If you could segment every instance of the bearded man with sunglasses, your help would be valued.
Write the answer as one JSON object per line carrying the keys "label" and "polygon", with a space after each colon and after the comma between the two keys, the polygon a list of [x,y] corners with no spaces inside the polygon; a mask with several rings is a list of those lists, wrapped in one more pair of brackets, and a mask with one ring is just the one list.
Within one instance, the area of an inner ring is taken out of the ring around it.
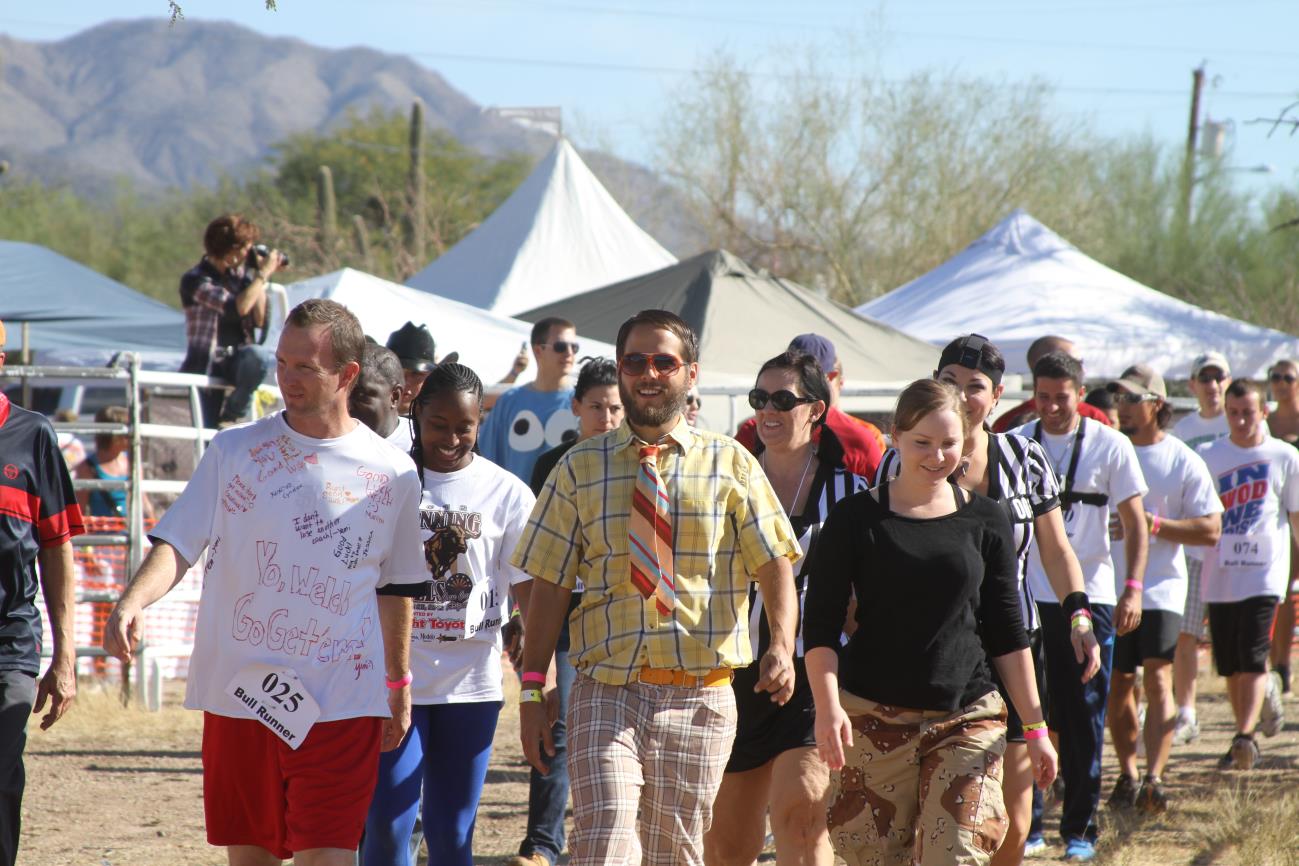
{"label": "bearded man with sunglasses", "polygon": [[543,700],[546,675],[572,590],[580,579],[586,590],[571,616],[569,660],[579,672],[571,692],[567,720],[569,770],[574,816],[570,862],[578,866],[609,863],[703,864],[703,841],[737,726],[732,673],[754,661],[748,634],[749,585],[756,580],[762,591],[770,637],[754,690],[783,705],[794,689],[793,650],[798,617],[791,562],[801,553],[787,516],[755,457],[731,438],[689,427],[684,418],[685,396],[698,377],[698,339],[688,325],[672,312],[648,309],[622,324],[616,343],[625,420],[617,429],[577,443],[558,463],[542,491],[511,563],[533,577],[523,657],[520,732],[525,757],[543,774],[554,751]]}
{"label": "bearded man with sunglasses", "polygon": [[549,317],[536,322],[531,333],[532,352],[537,366],[535,381],[508,390],[497,399],[479,432],[478,447],[482,456],[511,472],[526,484],[530,483],[536,461],[541,454],[577,437],[576,420],[571,411],[573,391],[568,379],[573,370],[579,350],[574,324],[566,319]]}

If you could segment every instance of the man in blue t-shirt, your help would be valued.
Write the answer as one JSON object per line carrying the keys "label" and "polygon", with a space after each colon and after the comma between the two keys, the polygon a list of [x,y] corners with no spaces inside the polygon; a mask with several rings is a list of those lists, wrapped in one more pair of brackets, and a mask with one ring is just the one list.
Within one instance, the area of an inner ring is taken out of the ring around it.
{"label": "man in blue t-shirt", "polygon": [[[74,619],[75,584],[71,538],[84,532],[83,521],[53,428],[43,416],[13,405],[0,392],[0,611],[5,613],[0,619],[0,866],[13,866],[16,860],[20,830],[21,803],[25,780],[22,757],[28,716],[50,705],[39,726],[46,730],[65,713],[76,695]],[[43,628],[35,596],[43,591],[51,627],[51,664],[45,676],[39,680]],[[4,347],[5,331],[0,322],[0,350]],[[4,351],[0,351],[0,367],[4,362]]]}
{"label": "man in blue t-shirt", "polygon": [[567,380],[574,366],[578,351],[574,323],[561,318],[549,317],[536,322],[531,333],[532,351],[537,364],[537,375],[533,382],[508,390],[499,397],[479,432],[478,441],[480,453],[529,484],[536,459],[541,454],[577,436],[576,421],[571,409],[572,389]]}

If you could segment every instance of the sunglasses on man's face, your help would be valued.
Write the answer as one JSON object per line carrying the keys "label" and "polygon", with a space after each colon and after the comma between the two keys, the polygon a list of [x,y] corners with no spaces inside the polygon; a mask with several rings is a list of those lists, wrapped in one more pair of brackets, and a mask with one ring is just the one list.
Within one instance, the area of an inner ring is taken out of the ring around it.
{"label": "sunglasses on man's face", "polygon": [[641,376],[651,367],[660,376],[664,377],[672,375],[684,365],[684,361],[675,355],[667,353],[630,353],[623,356],[619,362],[619,369],[623,374],[631,376]]}
{"label": "sunglasses on man's face", "polygon": [[1226,379],[1226,375],[1220,372],[1202,372],[1195,377],[1199,383],[1203,384],[1216,383],[1220,383]]}
{"label": "sunglasses on man's face", "polygon": [[1294,384],[1299,378],[1294,374],[1283,374],[1275,372],[1270,374],[1269,378],[1272,383],[1279,383],[1283,382],[1287,384]]}
{"label": "sunglasses on man's face", "polygon": [[1126,392],[1115,393],[1115,398],[1120,402],[1129,405],[1137,405],[1144,402],[1151,402],[1158,399],[1154,394],[1137,394]]}
{"label": "sunglasses on man's face", "polygon": [[769,402],[777,411],[787,412],[799,405],[817,402],[815,397],[800,397],[788,390],[781,390],[771,393],[759,388],[754,388],[748,394],[749,405],[756,411],[764,409]]}
{"label": "sunglasses on man's face", "polygon": [[690,408],[702,408],[702,401],[701,397],[693,394],[688,394],[686,400],[686,405]]}
{"label": "sunglasses on man's face", "polygon": [[558,354],[570,354],[577,355],[579,351],[579,343],[570,341],[557,341],[551,344],[539,344],[552,350]]}

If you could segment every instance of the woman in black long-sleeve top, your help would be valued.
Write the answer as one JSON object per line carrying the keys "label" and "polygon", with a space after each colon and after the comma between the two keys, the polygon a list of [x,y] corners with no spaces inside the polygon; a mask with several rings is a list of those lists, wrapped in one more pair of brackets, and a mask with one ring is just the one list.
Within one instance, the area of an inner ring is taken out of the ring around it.
{"label": "woman in black long-sleeve top", "polygon": [[[991,679],[986,660],[990,657],[1025,725],[1038,784],[1048,785],[1056,772],[1056,756],[1047,738],[1019,606],[1014,546],[1006,512],[986,497],[964,491],[948,480],[959,461],[967,423],[957,391],[945,383],[925,379],[911,384],[899,397],[892,439],[905,468],[897,480],[840,501],[823,527],[812,565],[803,625],[807,668],[815,699],[817,748],[833,771],[827,823],[836,852],[851,866],[867,863],[986,864],[1007,828],[1000,782],[1007,710]],[[846,647],[839,649],[844,610],[855,591],[857,628]]]}

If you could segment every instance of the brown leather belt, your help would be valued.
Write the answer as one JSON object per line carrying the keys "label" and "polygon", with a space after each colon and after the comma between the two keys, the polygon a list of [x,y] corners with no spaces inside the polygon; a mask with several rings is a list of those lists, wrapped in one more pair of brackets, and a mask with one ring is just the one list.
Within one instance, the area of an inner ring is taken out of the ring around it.
{"label": "brown leather belt", "polygon": [[730,684],[733,678],[733,670],[728,667],[719,667],[701,676],[696,676],[680,669],[672,669],[656,668],[646,665],[641,667],[637,673],[637,679],[645,684],[691,688],[702,688],[726,686]]}

